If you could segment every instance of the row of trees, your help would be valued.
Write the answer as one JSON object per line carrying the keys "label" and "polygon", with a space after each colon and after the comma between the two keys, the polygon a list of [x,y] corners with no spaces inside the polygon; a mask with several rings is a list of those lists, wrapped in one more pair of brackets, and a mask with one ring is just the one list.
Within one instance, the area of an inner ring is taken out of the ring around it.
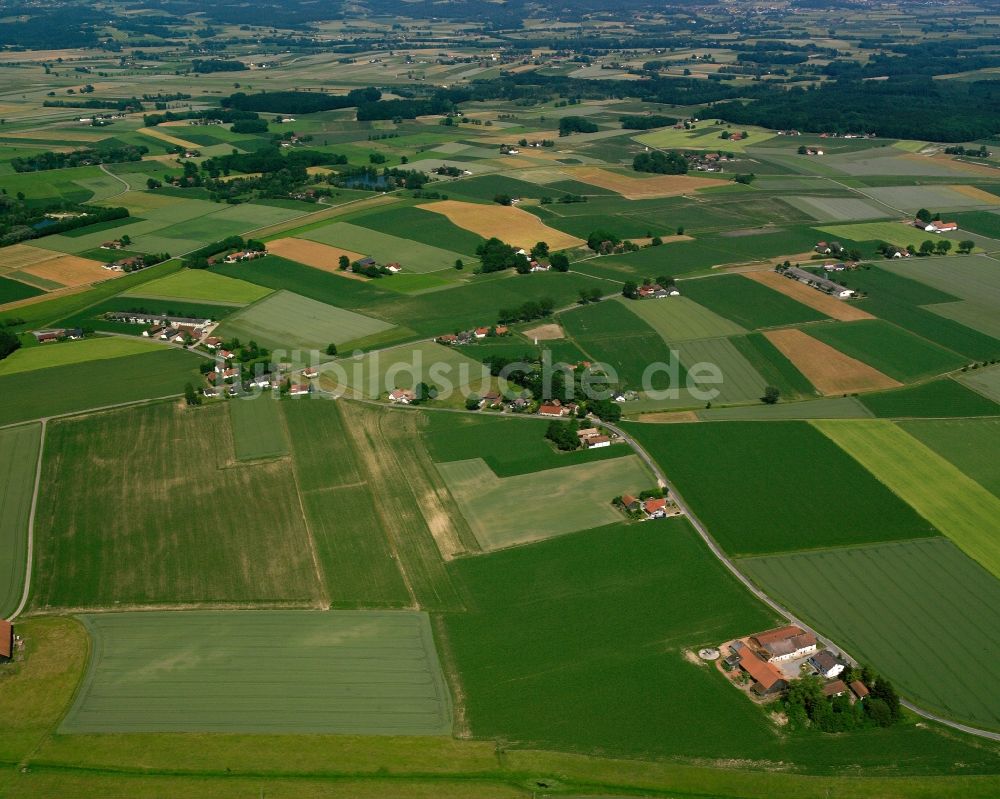
{"label": "row of trees", "polygon": [[659,151],[638,153],[633,160],[633,167],[635,171],[659,174],[686,174],[688,170],[688,161],[680,152],[672,151],[666,153]]}

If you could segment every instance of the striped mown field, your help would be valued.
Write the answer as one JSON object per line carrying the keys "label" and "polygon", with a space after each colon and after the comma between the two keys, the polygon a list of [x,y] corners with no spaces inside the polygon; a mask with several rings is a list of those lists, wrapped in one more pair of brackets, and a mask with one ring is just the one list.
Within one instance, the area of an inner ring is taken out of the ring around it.
{"label": "striped mown field", "polygon": [[60,727],[61,732],[236,732],[377,734],[386,735],[448,735],[452,724],[451,702],[433,643],[429,619],[425,613],[402,611],[188,611],[93,614],[80,617],[93,638],[90,666],[73,705]]}

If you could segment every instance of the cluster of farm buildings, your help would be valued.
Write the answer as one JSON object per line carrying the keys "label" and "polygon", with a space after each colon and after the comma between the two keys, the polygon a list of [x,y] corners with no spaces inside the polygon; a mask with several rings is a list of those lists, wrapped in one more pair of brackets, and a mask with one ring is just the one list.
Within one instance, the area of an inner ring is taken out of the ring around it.
{"label": "cluster of farm buildings", "polygon": [[678,507],[666,497],[652,497],[641,499],[629,494],[623,494],[620,499],[620,507],[629,513],[639,515],[648,520],[665,518],[669,516],[678,515],[680,512]]}
{"label": "cluster of farm buildings", "polygon": [[850,694],[856,699],[862,699],[870,693],[863,683],[856,680],[848,684],[839,678],[848,664],[828,649],[820,649],[816,636],[796,625],[789,625],[733,640],[722,647],[730,653],[722,662],[723,669],[743,675],[750,683],[750,691],[761,699],[779,695],[787,689],[790,681],[805,673],[814,673],[823,680],[823,694],[829,697]]}
{"label": "cluster of farm buildings", "polygon": [[450,334],[444,334],[439,336],[434,340],[438,343],[446,345],[461,345],[470,344],[489,337],[500,337],[510,335],[509,327],[505,325],[497,325],[492,327],[486,326],[482,326]]}

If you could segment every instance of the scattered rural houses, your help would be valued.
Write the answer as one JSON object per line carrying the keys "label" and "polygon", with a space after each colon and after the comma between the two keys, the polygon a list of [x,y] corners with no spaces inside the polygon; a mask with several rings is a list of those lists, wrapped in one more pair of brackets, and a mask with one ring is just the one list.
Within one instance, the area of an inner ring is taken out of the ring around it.
{"label": "scattered rural houses", "polygon": [[148,265],[143,256],[139,255],[124,258],[111,262],[103,264],[103,268],[110,271],[121,272],[134,272],[146,268]]}
{"label": "scattered rural houses", "polygon": [[521,152],[518,148],[503,143],[500,147],[500,153],[504,155],[517,155]]}
{"label": "scattered rural houses", "polygon": [[937,234],[954,231],[958,230],[958,223],[953,221],[947,221],[933,220],[926,223],[920,220],[915,220],[914,226],[926,232],[937,233]]}
{"label": "scattered rural houses", "polygon": [[222,344],[222,340],[217,337],[211,336],[206,338],[203,343],[206,348],[213,351],[218,350]]}
{"label": "scattered rural houses", "polygon": [[[222,263],[231,264],[253,260],[264,257],[268,254],[266,250],[251,250],[247,249],[229,253],[222,258]],[[219,257],[208,258],[210,264],[218,262]]]}
{"label": "scattered rural houses", "polygon": [[848,692],[848,687],[842,680],[836,679],[823,685],[822,690],[824,696],[831,697],[840,696]]}
{"label": "scattered rural houses", "polygon": [[318,370],[313,367],[307,367],[301,371],[302,377],[308,379],[315,379],[319,374]]}
{"label": "scattered rural houses", "polygon": [[506,336],[511,334],[508,325],[498,325],[493,327],[482,326],[469,330],[437,336],[434,340],[438,343],[450,346],[470,344],[488,337],[495,336]]}
{"label": "scattered rural houses", "polygon": [[411,404],[416,399],[416,395],[414,391],[406,389],[396,389],[389,393],[389,398],[390,402],[406,405]]}
{"label": "scattered rural houses", "polygon": [[643,502],[642,508],[647,517],[651,519],[660,518],[664,518],[667,514],[667,507],[668,503],[665,498],[650,498]]}
{"label": "scattered rural houses", "polygon": [[105,319],[109,321],[137,325],[157,325],[176,328],[181,327],[202,328],[212,325],[212,319],[205,319],[171,316],[165,314],[136,311],[129,311],[121,312],[113,311],[105,314]]}
{"label": "scattered rural houses", "polygon": [[782,274],[791,279],[796,280],[826,294],[842,299],[847,299],[855,296],[856,292],[833,281],[796,267],[790,267],[783,270]]}
{"label": "scattered rural houses", "polygon": [[842,244],[836,241],[832,242],[820,241],[815,245],[814,249],[818,254],[833,255],[839,255],[846,251]]}
{"label": "scattered rural houses", "polygon": [[49,329],[36,331],[32,331],[32,334],[38,343],[45,343],[64,340],[78,340],[84,338],[84,333],[82,329],[78,328],[65,329],[60,328],[56,329]]}
{"label": "scattered rural houses", "polygon": [[392,274],[396,274],[402,271],[402,266],[397,262],[392,262],[385,265],[386,270]]}
{"label": "scattered rural houses", "polygon": [[650,299],[648,298],[659,299],[674,296],[680,296],[680,291],[674,286],[670,286],[664,287],[657,283],[653,283],[640,286],[637,290],[636,297],[639,299]]}
{"label": "scattered rural houses", "polygon": [[100,245],[100,249],[115,250],[120,250],[124,248],[124,245],[121,240],[115,240],[104,242]]}
{"label": "scattered rural houses", "polygon": [[811,667],[815,669],[818,674],[826,679],[832,679],[840,675],[847,666],[829,650],[825,649],[816,653],[810,657],[808,662]]}

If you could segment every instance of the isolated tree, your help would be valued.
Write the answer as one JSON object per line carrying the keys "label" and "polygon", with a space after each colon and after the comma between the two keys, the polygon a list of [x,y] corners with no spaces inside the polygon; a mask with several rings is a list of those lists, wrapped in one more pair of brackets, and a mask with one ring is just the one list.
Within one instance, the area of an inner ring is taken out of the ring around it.
{"label": "isolated tree", "polygon": [[467,410],[478,410],[480,407],[481,399],[477,394],[472,394],[466,398],[465,406]]}
{"label": "isolated tree", "polygon": [[919,246],[919,251],[921,255],[928,255],[932,254],[935,250],[935,243],[931,240],[926,240]]}
{"label": "isolated tree", "polygon": [[336,343],[331,343],[327,346],[325,351],[327,355],[332,356],[336,356],[338,351]]}
{"label": "isolated tree", "polygon": [[128,246],[132,244],[132,241],[129,235],[125,234],[120,237],[120,241],[124,246]]}
{"label": "isolated tree", "polygon": [[946,255],[950,251],[952,247],[952,242],[946,239],[944,239],[937,242],[936,249],[938,253],[942,255]]}
{"label": "isolated tree", "polygon": [[579,297],[579,304],[585,304],[589,303],[589,291],[585,288],[581,288],[578,293]]}
{"label": "isolated tree", "polygon": [[777,387],[771,386],[767,386],[764,391],[761,401],[766,404],[772,405],[777,403],[780,397],[780,391]]}
{"label": "isolated tree", "polygon": [[630,299],[634,299],[637,297],[638,285],[633,281],[627,281],[623,284],[622,293],[623,296]]}
{"label": "isolated tree", "polygon": [[533,259],[539,260],[548,257],[549,253],[549,245],[543,241],[539,241],[532,247],[530,252]]}
{"label": "isolated tree", "polygon": [[972,240],[962,240],[958,246],[958,252],[966,254],[971,252],[975,245]]}
{"label": "isolated tree", "polygon": [[340,270],[345,270],[349,269],[350,265],[350,258],[346,255],[340,255],[338,261],[338,265]]}
{"label": "isolated tree", "polygon": [[463,259],[459,258],[454,261],[454,268],[457,270],[464,270],[464,264]]}
{"label": "isolated tree", "polygon": [[195,391],[194,387],[191,383],[187,383],[184,389],[184,393],[186,404],[190,406],[196,406],[201,404],[202,400],[200,395]]}
{"label": "isolated tree", "polygon": [[916,219],[926,224],[930,222],[932,217],[930,212],[926,208],[922,208],[917,211],[916,215]]}
{"label": "isolated tree", "polygon": [[660,246],[663,244],[662,237],[656,236],[651,238],[651,246]]}

